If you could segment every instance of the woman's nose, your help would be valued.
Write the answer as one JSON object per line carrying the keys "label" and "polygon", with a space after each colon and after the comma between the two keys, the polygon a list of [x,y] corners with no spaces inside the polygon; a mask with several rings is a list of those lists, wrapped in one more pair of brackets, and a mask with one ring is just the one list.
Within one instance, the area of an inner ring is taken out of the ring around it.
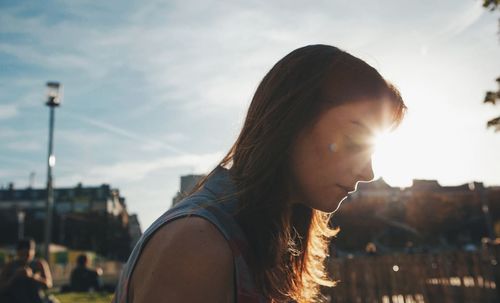
{"label": "woman's nose", "polygon": [[365,182],[369,182],[373,180],[374,178],[374,174],[372,164],[372,159],[370,158],[368,159],[367,159],[365,163],[362,163],[365,165],[362,165],[360,170],[357,176],[358,181]]}

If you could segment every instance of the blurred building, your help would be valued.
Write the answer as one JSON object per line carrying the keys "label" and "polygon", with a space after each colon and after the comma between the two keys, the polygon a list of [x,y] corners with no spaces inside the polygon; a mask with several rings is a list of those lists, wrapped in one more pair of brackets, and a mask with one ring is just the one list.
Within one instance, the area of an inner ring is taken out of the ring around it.
{"label": "blurred building", "polygon": [[[79,183],[76,187],[68,188],[55,188],[54,195],[53,242],[78,250],[91,250],[111,259],[125,260],[130,253],[131,243],[140,231],[140,227],[137,221],[137,217],[133,217],[133,223],[129,224],[129,216],[124,198],[120,196],[119,190],[112,188],[106,184],[94,187],[84,187]],[[47,194],[46,189],[37,189],[29,187],[24,189],[15,189],[11,183],[7,189],[0,189],[0,237],[0,245],[11,244],[15,243],[20,236],[26,236],[33,237],[36,242],[43,242],[44,221],[46,214],[46,200]]]}
{"label": "blurred building", "polygon": [[186,176],[181,176],[180,181],[180,189],[177,193],[172,202],[172,206],[174,206],[182,200],[205,176],[206,175],[184,175]]}
{"label": "blurred building", "polygon": [[340,227],[341,231],[338,236],[333,242],[336,250],[351,252],[362,252],[368,243],[376,243],[379,252],[405,251],[408,243],[412,243],[413,249],[432,250],[461,249],[465,247],[479,246],[483,237],[500,237],[500,187],[486,187],[481,183],[476,182],[455,186],[441,186],[436,180],[414,180],[412,186],[405,188],[391,187],[382,178],[370,183],[360,183],[357,191],[349,196],[332,218],[332,225]]}
{"label": "blurred building", "polygon": [[131,248],[133,248],[138,241],[142,234],[142,233],[137,214],[133,214],[129,216],[129,222],[128,220],[129,226],[129,232],[131,239]]}

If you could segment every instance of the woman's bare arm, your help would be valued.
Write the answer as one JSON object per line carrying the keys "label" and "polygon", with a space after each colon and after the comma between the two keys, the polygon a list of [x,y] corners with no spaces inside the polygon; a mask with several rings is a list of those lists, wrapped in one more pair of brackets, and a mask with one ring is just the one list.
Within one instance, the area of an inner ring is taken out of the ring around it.
{"label": "woman's bare arm", "polygon": [[46,260],[40,259],[37,264],[40,268],[42,272],[41,274],[33,274],[32,278],[46,288],[51,288],[53,285],[53,283],[50,269],[48,264]]}
{"label": "woman's bare arm", "polygon": [[188,217],[176,220],[162,227],[155,233],[147,244],[138,261],[131,278],[129,297],[132,303],[159,302],[211,303],[234,302],[233,257],[228,243],[216,227],[206,220],[198,217]]}

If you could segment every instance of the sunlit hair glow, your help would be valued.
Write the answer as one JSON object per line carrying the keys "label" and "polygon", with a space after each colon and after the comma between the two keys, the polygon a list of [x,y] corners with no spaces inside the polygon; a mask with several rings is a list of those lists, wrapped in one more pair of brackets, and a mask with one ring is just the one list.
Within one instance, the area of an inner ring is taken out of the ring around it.
{"label": "sunlit hair glow", "polygon": [[[292,300],[299,302],[321,302],[322,298],[319,291],[320,286],[334,286],[333,277],[329,277],[325,265],[329,241],[338,231],[330,227],[330,215],[299,204],[290,203],[289,190],[291,182],[289,153],[300,131],[313,126],[323,112],[338,105],[363,99],[376,100],[389,100],[392,105],[392,121],[395,126],[402,120],[406,107],[397,89],[383,79],[375,69],[363,61],[333,46],[321,45],[310,45],[293,51],[278,62],[265,76],[256,90],[239,137],[219,164],[230,169],[230,174],[236,186],[239,208],[235,216],[247,237],[253,258],[250,265],[255,275],[255,281],[265,295],[273,302],[286,302]],[[333,93],[326,96],[326,84]],[[198,188],[204,184],[204,179]],[[212,175],[213,171],[205,179]]]}

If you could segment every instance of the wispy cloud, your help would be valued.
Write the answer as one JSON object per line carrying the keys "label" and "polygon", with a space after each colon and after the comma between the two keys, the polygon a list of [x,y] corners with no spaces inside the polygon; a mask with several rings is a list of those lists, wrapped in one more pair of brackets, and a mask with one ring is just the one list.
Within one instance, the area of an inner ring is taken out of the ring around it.
{"label": "wispy cloud", "polygon": [[110,133],[130,139],[138,143],[145,145],[147,150],[148,145],[151,149],[155,149],[161,148],[179,154],[184,154],[186,153],[175,147],[160,141],[156,141],[145,138],[145,136],[133,133],[129,131],[122,128],[117,127],[108,123],[100,121],[99,120],[86,117],[73,113],[66,113],[74,118],[86,123],[104,130]]}
{"label": "wispy cloud", "polygon": [[159,158],[137,161],[127,161],[106,165],[95,165],[84,172],[76,174],[69,174],[63,178],[65,183],[70,184],[83,181],[88,183],[103,182],[121,183],[122,182],[137,182],[145,178],[154,171],[185,167],[196,173],[205,173],[216,165],[217,161],[221,159],[223,155],[222,151],[217,153],[199,154],[201,155],[190,154],[160,157]]}
{"label": "wispy cloud", "polygon": [[[10,178],[10,182],[14,181],[14,179],[23,178],[27,177],[27,175],[20,171],[16,169],[4,169],[0,170],[0,178]],[[4,185],[2,184],[0,183],[0,185]],[[0,159],[1,161],[1,156]]]}
{"label": "wispy cloud", "polygon": [[30,167],[35,167],[40,165],[40,162],[37,162],[29,159],[16,157],[9,156],[0,154],[0,162],[12,164],[15,164],[18,168],[20,165]]}
{"label": "wispy cloud", "polygon": [[50,69],[57,69],[64,68],[69,69],[82,70],[89,74],[103,74],[100,67],[91,61],[87,60],[85,56],[81,56],[76,54],[62,53],[59,51],[51,51],[48,49],[42,49],[36,48],[32,45],[14,44],[0,43],[0,52],[14,56],[23,61],[23,63],[27,63],[44,67]]}
{"label": "wispy cloud", "polygon": [[3,105],[0,104],[0,120],[2,119],[6,119],[15,117],[18,113],[17,107],[15,104],[11,104]]}
{"label": "wispy cloud", "polygon": [[41,151],[42,147],[39,142],[35,141],[15,141],[6,144],[6,147],[9,149],[20,152],[37,151]]}
{"label": "wispy cloud", "polygon": [[21,138],[29,136],[34,136],[40,133],[38,132],[40,131],[32,130],[21,130],[9,127],[0,127],[0,139],[14,139]]}
{"label": "wispy cloud", "polygon": [[442,38],[443,37],[452,37],[458,35],[473,25],[482,15],[485,11],[481,4],[483,1],[469,1],[471,2],[464,5],[457,5],[458,11],[455,7],[450,11],[454,12],[451,16],[446,26],[442,30],[438,32],[437,36]]}
{"label": "wispy cloud", "polygon": [[[313,6],[306,2],[295,1],[293,6],[286,9],[277,4],[265,5],[261,2],[233,3],[209,1],[202,5],[185,5],[186,1],[152,1],[123,13],[133,22],[102,25],[105,21],[84,23],[67,21],[50,22],[45,15],[21,17],[16,14],[19,9],[3,13],[0,31],[25,35],[38,44],[21,42],[0,44],[0,51],[16,56],[22,61],[52,69],[71,69],[83,73],[80,78],[90,77],[91,81],[80,81],[79,85],[95,86],[100,80],[124,68],[138,73],[145,81],[145,94],[140,108],[130,115],[145,115],[156,109],[192,111],[204,106],[205,111],[223,107],[238,108],[248,102],[262,74],[280,57],[290,50],[305,43],[342,41],[343,47],[356,50],[367,44],[383,41],[385,36],[407,36],[408,29],[403,22],[398,27],[376,22],[377,18],[360,9],[358,4],[349,4],[342,2],[326,2]],[[87,2],[72,5],[61,4],[60,9],[83,20],[93,20],[112,9],[112,5],[93,5]],[[465,13],[455,22],[453,16],[440,22],[451,22],[446,32],[458,33],[476,20],[481,10],[474,6],[473,14]],[[376,6],[365,3],[365,7],[378,13],[385,13]],[[276,17],[276,9],[283,9],[283,13]],[[359,20],[349,17],[350,12],[355,13]],[[442,27],[440,23],[434,22],[433,27]],[[349,28],[348,33],[340,28]]]}

